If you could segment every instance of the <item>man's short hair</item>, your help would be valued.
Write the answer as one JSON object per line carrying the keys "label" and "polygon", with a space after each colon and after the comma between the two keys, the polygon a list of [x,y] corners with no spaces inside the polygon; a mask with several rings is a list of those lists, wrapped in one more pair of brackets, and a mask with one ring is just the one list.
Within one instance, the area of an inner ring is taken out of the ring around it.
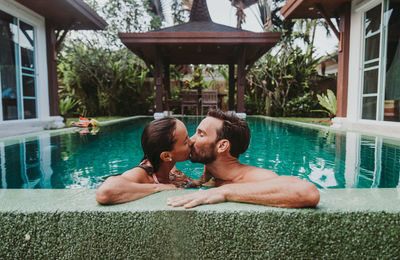
{"label": "man's short hair", "polygon": [[217,130],[217,138],[216,142],[223,139],[227,139],[230,143],[230,154],[238,159],[240,154],[244,153],[247,149],[249,145],[250,141],[250,130],[248,125],[245,120],[240,119],[236,115],[232,114],[228,114],[218,109],[214,110],[210,110],[207,115],[207,116],[216,118],[222,120],[223,124],[221,128]]}

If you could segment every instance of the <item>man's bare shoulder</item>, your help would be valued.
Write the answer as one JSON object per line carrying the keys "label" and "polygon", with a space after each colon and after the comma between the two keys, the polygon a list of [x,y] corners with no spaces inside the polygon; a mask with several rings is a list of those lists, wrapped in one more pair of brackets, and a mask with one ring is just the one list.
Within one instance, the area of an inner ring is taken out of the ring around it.
{"label": "man's bare shoulder", "polygon": [[248,165],[243,165],[243,166],[241,170],[242,172],[240,180],[234,182],[249,182],[264,181],[278,176],[276,173],[270,170],[256,167]]}

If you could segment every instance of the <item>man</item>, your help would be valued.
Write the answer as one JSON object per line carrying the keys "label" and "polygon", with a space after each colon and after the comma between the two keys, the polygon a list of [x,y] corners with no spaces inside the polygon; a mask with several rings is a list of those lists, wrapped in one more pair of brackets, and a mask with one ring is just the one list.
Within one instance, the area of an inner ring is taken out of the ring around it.
{"label": "man", "polygon": [[245,152],[249,146],[250,138],[250,130],[246,122],[233,115],[229,115],[219,110],[212,110],[200,124],[197,129],[195,135],[191,137],[192,149],[190,156],[192,162],[199,162],[206,165],[207,174],[214,177],[217,188],[206,190],[201,190],[194,193],[168,199],[167,204],[174,207],[183,206],[186,208],[191,208],[203,204],[210,204],[227,201],[252,203],[278,207],[296,208],[305,207],[316,207],[320,198],[319,192],[314,184],[298,178],[290,176],[279,176],[272,171],[242,164],[238,161],[239,155]]}

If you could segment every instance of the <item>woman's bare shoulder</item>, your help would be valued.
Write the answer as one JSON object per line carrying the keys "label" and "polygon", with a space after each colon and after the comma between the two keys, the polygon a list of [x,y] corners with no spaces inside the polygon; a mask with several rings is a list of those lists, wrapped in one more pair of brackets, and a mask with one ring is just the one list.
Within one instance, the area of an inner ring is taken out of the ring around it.
{"label": "woman's bare shoulder", "polygon": [[125,172],[121,175],[120,174],[121,177],[126,179],[129,181],[140,183],[152,183],[154,182],[152,177],[142,168],[138,167],[135,167]]}

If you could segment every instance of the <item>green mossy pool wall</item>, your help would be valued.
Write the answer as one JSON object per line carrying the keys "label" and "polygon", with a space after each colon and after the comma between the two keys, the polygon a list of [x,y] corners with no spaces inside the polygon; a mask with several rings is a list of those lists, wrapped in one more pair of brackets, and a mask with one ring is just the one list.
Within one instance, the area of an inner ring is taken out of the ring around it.
{"label": "green mossy pool wall", "polygon": [[99,206],[94,199],[95,190],[0,190],[0,259],[143,259],[215,259],[322,258],[335,259],[400,258],[400,191],[396,189],[364,190],[329,190],[321,191],[321,201],[317,209],[284,209],[238,203],[225,203],[201,206],[191,210],[166,206],[166,198],[193,191],[187,190],[161,192],[133,202],[112,206]]}

